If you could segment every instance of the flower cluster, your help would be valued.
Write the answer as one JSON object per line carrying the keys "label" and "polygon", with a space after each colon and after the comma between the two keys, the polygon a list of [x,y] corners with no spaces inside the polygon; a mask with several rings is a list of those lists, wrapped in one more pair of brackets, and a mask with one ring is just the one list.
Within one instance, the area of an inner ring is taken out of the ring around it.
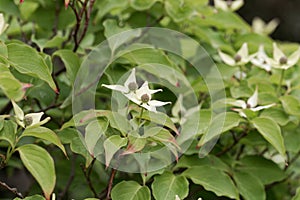
{"label": "flower cluster", "polygon": [[153,112],[157,112],[155,107],[159,107],[172,103],[170,102],[163,102],[155,100],[152,100],[152,94],[162,91],[162,89],[158,89],[154,90],[150,89],[147,81],[146,80],[140,88],[139,89],[136,79],[135,73],[135,69],[133,69],[131,73],[125,82],[124,85],[110,85],[102,84],[104,87],[121,92],[124,96],[125,96],[131,101],[139,105],[148,110]]}
{"label": "flower cluster", "polygon": [[24,113],[22,109],[13,101],[12,102],[13,108],[15,113],[16,121],[18,124],[24,128],[32,127],[36,127],[42,125],[46,123],[50,120],[50,117],[48,117],[41,121],[41,117],[43,116],[44,112],[35,113],[31,113],[24,115]]}
{"label": "flower cluster", "polygon": [[242,7],[244,4],[244,0],[234,0],[236,1],[228,0],[214,0],[214,4],[215,8],[225,11],[235,11]]}
{"label": "flower cluster", "polygon": [[286,70],[293,66],[299,61],[300,55],[300,47],[293,53],[289,56],[286,56],[278,47],[276,43],[273,43],[273,58],[268,57],[264,49],[264,45],[261,45],[256,53],[249,55],[247,42],[246,44],[245,42],[239,50],[238,50],[236,54],[232,56],[225,53],[220,50],[218,52],[220,57],[224,63],[230,66],[243,66],[250,62],[254,65],[267,71],[270,72],[272,68],[274,68]]}

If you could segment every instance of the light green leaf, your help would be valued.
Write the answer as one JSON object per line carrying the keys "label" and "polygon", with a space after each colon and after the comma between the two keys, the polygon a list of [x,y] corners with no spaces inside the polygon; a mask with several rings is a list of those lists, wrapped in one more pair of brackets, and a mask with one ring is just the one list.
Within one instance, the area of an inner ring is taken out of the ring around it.
{"label": "light green leaf", "polygon": [[176,22],[180,22],[188,18],[192,15],[193,10],[190,4],[184,3],[184,1],[178,0],[168,0],[166,1],[165,2],[165,8],[168,15]]}
{"label": "light green leaf", "polygon": [[52,89],[57,92],[57,88],[52,78],[50,68],[46,63],[44,59],[38,53],[38,52],[31,47],[27,45],[23,44],[12,43],[7,45],[8,53],[8,59],[10,63],[15,69],[21,73],[29,75],[35,77],[39,78],[47,82]]}
{"label": "light green leaf", "polygon": [[249,173],[258,178],[264,185],[279,181],[284,179],[286,176],[283,170],[280,169],[275,163],[260,156],[248,156],[244,157],[238,162],[239,164],[237,168],[240,171]]}
{"label": "light green leaf", "polygon": [[233,177],[241,195],[243,196],[245,200],[265,200],[266,198],[265,189],[264,191],[264,186],[258,178],[249,173],[245,172],[234,172]]}
{"label": "light green leaf", "polygon": [[154,177],[154,180],[151,186],[152,187],[153,195],[154,196],[156,200],[174,200],[176,195],[177,195],[182,199],[186,198],[188,194],[189,188],[189,183],[185,177],[183,176],[176,176],[170,172],[166,172],[166,173]]}
{"label": "light green leaf", "polygon": [[145,146],[147,142],[146,138],[142,138],[131,136],[129,134],[129,142],[127,147],[124,153],[125,154],[129,154],[141,151]]}
{"label": "light green leaf", "polygon": [[97,120],[93,121],[86,126],[85,131],[85,140],[88,150],[91,155],[94,155],[94,149],[97,142],[102,135],[104,135],[108,127],[108,121],[106,121],[102,119],[103,120]]}
{"label": "light green leaf", "polygon": [[213,168],[209,166],[196,166],[198,167],[193,167],[183,172],[183,175],[190,179],[196,184],[203,186],[206,190],[214,192],[216,195],[220,196],[224,196],[235,199],[239,199],[238,191],[233,182],[227,174],[220,170]]}
{"label": "light green leaf", "polygon": [[52,130],[45,127],[37,127],[35,128],[27,128],[20,137],[20,138],[23,137],[30,136],[42,139],[48,141],[52,143],[61,149],[66,156],[67,154],[64,147],[59,138],[56,134],[56,133],[52,131]]}
{"label": "light green leaf", "polygon": [[284,109],[286,112],[287,113],[293,115],[300,116],[300,103],[298,99],[293,96],[289,95],[284,96],[280,97],[280,100]]}
{"label": "light green leaf", "polygon": [[119,200],[123,199],[130,200],[150,200],[151,198],[150,191],[148,187],[139,185],[137,182],[133,181],[123,181],[119,183],[112,189],[111,198],[112,196],[112,200]]}
{"label": "light green leaf", "polygon": [[168,130],[161,127],[152,127],[152,128],[145,130],[144,136],[150,138],[151,138],[155,140],[164,144],[168,144],[169,143],[173,144],[176,148],[180,149],[179,145],[177,143],[175,138]]}
{"label": "light green leaf", "polygon": [[19,101],[24,97],[25,93],[26,92],[22,89],[22,85],[21,82],[14,77],[11,73],[9,69],[5,65],[0,63],[0,87],[7,97],[15,101]]}
{"label": "light green leaf", "polygon": [[130,6],[136,10],[137,10],[141,11],[146,10],[152,7],[157,1],[162,1],[160,0],[130,0],[132,1],[128,1],[130,2]]}
{"label": "light green leaf", "polygon": [[86,160],[85,167],[87,168],[91,163],[93,159],[87,149],[88,149],[86,145],[83,137],[79,131],[77,131],[77,133],[75,137],[74,136],[71,142],[70,147],[72,151],[73,152],[82,155]]}
{"label": "light green leaf", "polygon": [[262,117],[258,117],[254,119],[253,118],[252,122],[254,126],[263,137],[271,144],[272,144],[275,149],[284,157],[285,157],[285,152],[286,152],[284,144],[284,140],[281,133],[281,130],[278,124],[271,119],[269,118]]}
{"label": "light green leaf", "polygon": [[295,195],[292,199],[293,200],[300,200],[300,187],[298,187],[298,188]]}
{"label": "light green leaf", "polygon": [[14,200],[45,200],[45,198],[40,195],[32,195],[34,196],[29,196],[22,199],[17,197],[18,198],[14,198]]}
{"label": "light green leaf", "polygon": [[105,140],[103,144],[104,145],[105,153],[105,159],[106,167],[108,167],[112,158],[113,158],[114,154],[124,146],[127,144],[127,140],[126,138],[122,138],[118,135],[113,135]]}
{"label": "light green leaf", "polygon": [[52,158],[48,152],[44,149],[36,145],[32,144],[28,144],[20,147],[16,150],[19,152],[21,160],[27,169],[33,176],[39,184],[41,187],[43,191],[46,198],[46,199],[50,199],[50,197],[54,189],[55,184],[56,180],[55,168],[54,167],[54,162]]}
{"label": "light green leaf", "polygon": [[75,81],[77,72],[80,67],[80,60],[77,54],[76,55],[73,51],[65,49],[62,49],[57,51],[51,56],[53,57],[58,56],[62,61],[63,62],[66,69],[66,74],[72,85],[74,81]]}
{"label": "light green leaf", "polygon": [[263,110],[263,111],[260,116],[263,117],[270,118],[280,125],[282,126],[286,125],[289,121],[289,116],[281,109],[274,108],[271,108],[267,109]]}
{"label": "light green leaf", "polygon": [[240,123],[244,121],[244,119],[239,116],[239,114],[232,112],[225,112],[217,115],[212,119],[211,123],[208,128],[206,133],[205,133],[201,139],[198,144],[198,146],[202,146],[203,145],[207,142],[216,137],[220,134],[232,129],[233,128],[239,126]]}
{"label": "light green leaf", "polygon": [[8,142],[13,148],[15,145],[16,138],[17,126],[14,122],[10,121],[3,120],[2,123],[3,121],[3,127],[0,131],[0,140],[4,140]]}

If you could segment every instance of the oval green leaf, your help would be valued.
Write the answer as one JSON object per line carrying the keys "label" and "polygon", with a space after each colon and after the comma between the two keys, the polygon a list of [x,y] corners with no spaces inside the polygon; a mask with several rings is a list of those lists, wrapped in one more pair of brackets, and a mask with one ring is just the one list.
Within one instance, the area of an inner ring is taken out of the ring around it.
{"label": "oval green leaf", "polygon": [[132,181],[123,181],[119,183],[112,189],[111,198],[112,196],[112,200],[119,200],[123,199],[130,200],[149,200],[151,199],[150,192],[149,188],[146,186],[142,186],[137,183],[138,182]]}

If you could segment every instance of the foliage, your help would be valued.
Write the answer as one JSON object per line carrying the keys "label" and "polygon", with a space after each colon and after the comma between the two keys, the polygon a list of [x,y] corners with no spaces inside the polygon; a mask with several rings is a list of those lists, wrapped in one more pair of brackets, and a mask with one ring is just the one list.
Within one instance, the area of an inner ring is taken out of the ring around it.
{"label": "foliage", "polygon": [[[257,19],[253,28],[233,11],[241,7],[243,1],[237,0],[233,6],[228,2],[217,1],[218,6],[209,5],[208,0],[57,0],[53,1],[41,0],[0,0],[0,42],[0,174],[8,181],[0,180],[5,192],[0,191],[4,198],[24,198],[27,193],[26,199],[132,199],[139,200],[150,199],[163,200],[186,199],[299,199],[300,131],[300,67],[299,63],[300,49],[298,44],[274,41],[267,35],[276,28],[277,22],[267,25]],[[174,41],[172,35],[151,35],[152,43],[139,43],[139,39],[151,32],[151,27],[164,28],[162,32],[172,30],[183,34]],[[19,170],[25,174],[25,180],[15,185],[12,180]],[[176,47],[178,51],[170,52],[156,45]],[[110,63],[104,68],[99,65],[106,62]],[[221,79],[213,75],[214,68]],[[101,45],[108,47],[101,51]],[[262,26],[268,27],[264,32]]]}

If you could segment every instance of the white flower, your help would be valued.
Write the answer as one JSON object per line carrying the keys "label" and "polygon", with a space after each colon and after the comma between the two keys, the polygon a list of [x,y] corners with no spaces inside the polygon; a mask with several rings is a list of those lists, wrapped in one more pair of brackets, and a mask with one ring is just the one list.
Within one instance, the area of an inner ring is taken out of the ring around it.
{"label": "white flower", "polygon": [[24,113],[20,107],[13,101],[12,102],[13,106],[16,117],[16,121],[18,124],[24,128],[30,127],[34,127],[42,125],[46,123],[50,120],[50,117],[45,118],[44,120],[40,121],[42,116],[43,116],[44,112],[35,113],[31,113],[24,115]]}
{"label": "white flower", "polygon": [[235,11],[237,10],[244,5],[244,1],[242,0],[234,0],[236,1],[228,0],[214,0],[214,2],[215,8],[225,11]]}
{"label": "white flower", "polygon": [[7,29],[8,25],[8,24],[5,23],[4,17],[2,13],[0,13],[0,35]]}
{"label": "white flower", "polygon": [[300,47],[292,54],[288,57],[278,48],[276,43],[273,43],[273,59],[269,59],[270,64],[271,62],[272,67],[281,69],[286,70],[293,66],[298,62],[300,55]]}
{"label": "white flower", "polygon": [[145,81],[143,85],[137,90],[136,91],[134,96],[128,99],[150,111],[155,112],[156,112],[156,107],[160,107],[170,103],[172,102],[163,102],[155,100],[151,100],[151,95],[157,92],[163,91],[161,90],[163,89],[152,90],[150,89],[147,81]]}
{"label": "white flower", "polygon": [[170,103],[172,102],[163,102],[155,100],[151,100],[151,95],[157,92],[159,92],[163,90],[161,89],[153,90],[149,88],[147,80],[138,90],[138,85],[136,81],[135,73],[135,69],[133,69],[131,73],[125,82],[124,85],[110,85],[102,84],[104,87],[121,92],[124,95],[130,100],[135,103],[145,108],[150,111],[156,112],[156,107],[159,107]]}
{"label": "white flower", "polygon": [[232,75],[236,78],[236,79],[241,80],[245,79],[247,75],[245,72],[237,71]]}
{"label": "white flower", "polygon": [[225,63],[230,66],[239,66],[247,64],[254,56],[255,55],[250,55],[249,57],[248,47],[247,43],[243,43],[242,47],[241,47],[233,57],[227,54],[226,54],[219,50],[219,52],[218,50],[219,55],[223,61]]}
{"label": "white flower", "polygon": [[257,17],[255,17],[252,22],[252,28],[253,32],[259,34],[264,35],[268,35],[272,33],[276,29],[279,24],[279,20],[278,19],[274,19],[272,20],[268,23],[266,23],[261,19]]}
{"label": "white flower", "polygon": [[263,106],[257,106],[258,104],[258,90],[257,86],[254,93],[246,102],[242,100],[238,100],[233,102],[228,103],[234,106],[242,108],[243,109],[233,108],[232,110],[237,112],[241,115],[240,116],[247,118],[247,116],[244,111],[244,110],[248,109],[255,112],[260,111],[260,110],[269,108],[275,105],[275,103]]}
{"label": "white flower", "polygon": [[264,46],[260,44],[258,52],[256,53],[254,58],[251,59],[251,62],[252,64],[265,70],[268,72],[272,71],[271,70],[271,65],[269,61],[269,57],[267,55],[264,50]]}

